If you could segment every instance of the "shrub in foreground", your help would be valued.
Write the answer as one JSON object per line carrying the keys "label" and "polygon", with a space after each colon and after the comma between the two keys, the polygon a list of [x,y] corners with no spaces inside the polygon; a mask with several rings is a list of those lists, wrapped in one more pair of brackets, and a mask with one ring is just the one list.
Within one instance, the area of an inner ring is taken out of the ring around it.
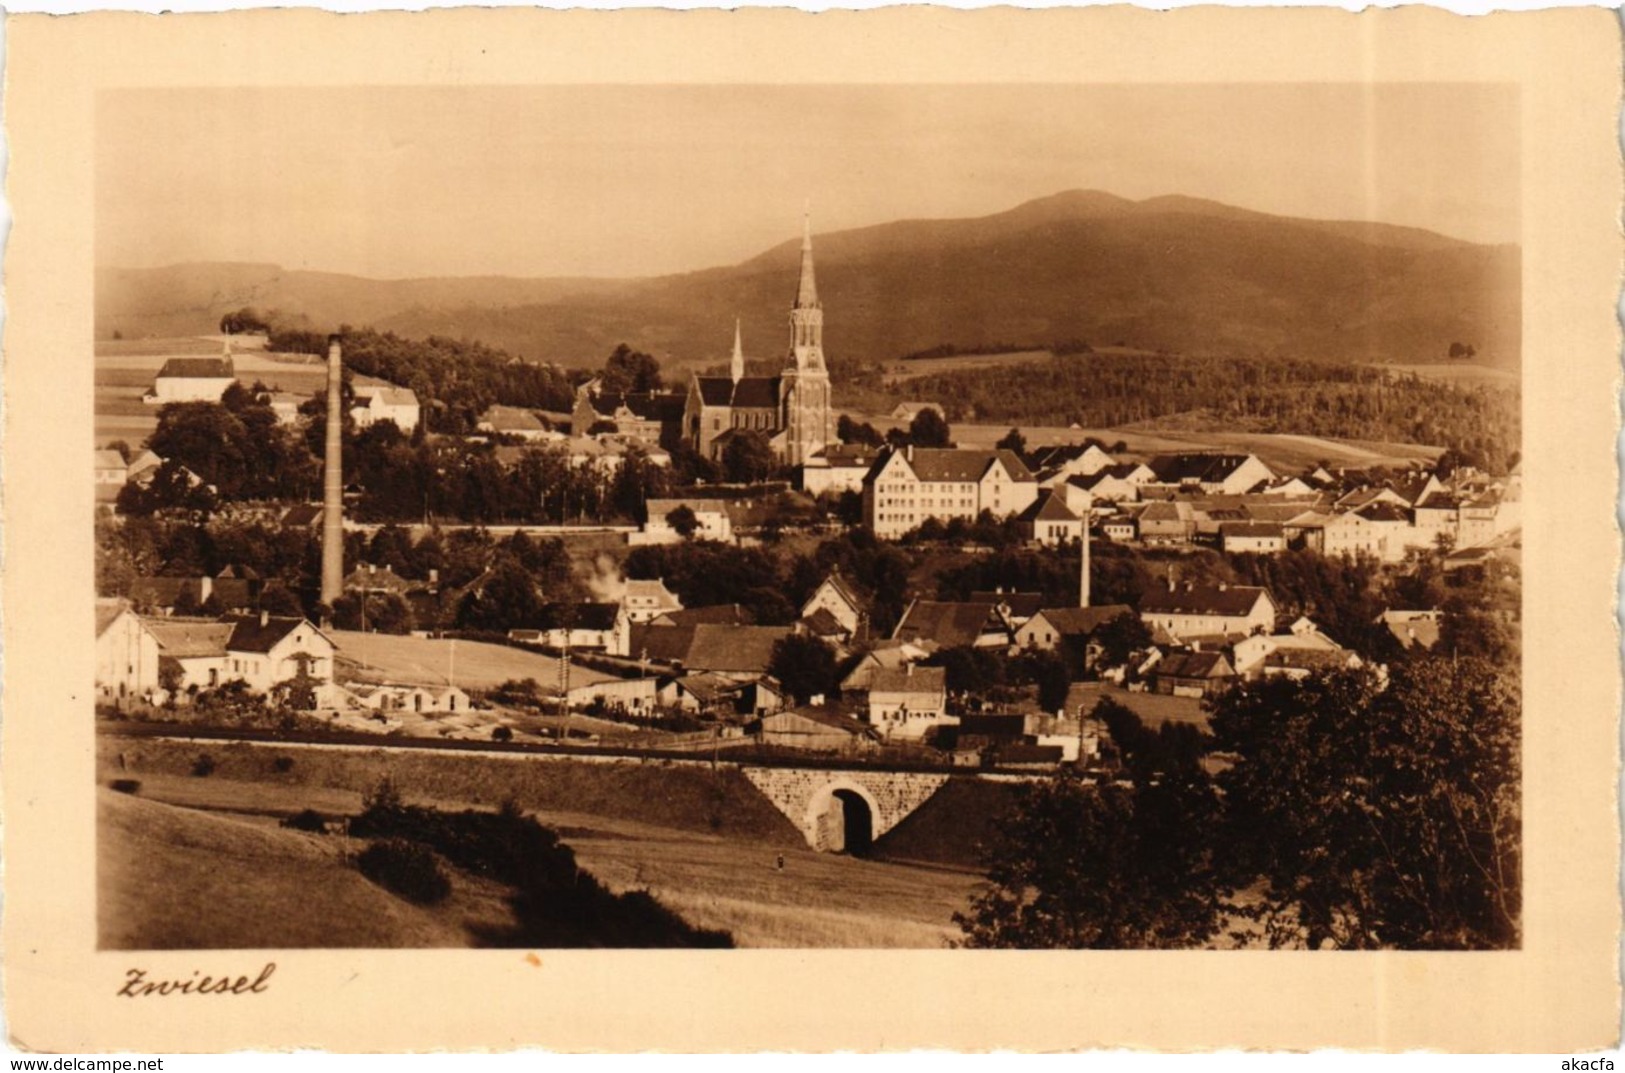
{"label": "shrub in foreground", "polygon": [[307,808],[294,815],[284,818],[281,822],[281,827],[315,833],[326,833],[327,817],[315,810]]}
{"label": "shrub in foreground", "polygon": [[372,843],[357,858],[358,868],[367,878],[417,904],[432,905],[444,900],[450,893],[450,883],[434,853],[426,846],[400,838],[389,838]]}

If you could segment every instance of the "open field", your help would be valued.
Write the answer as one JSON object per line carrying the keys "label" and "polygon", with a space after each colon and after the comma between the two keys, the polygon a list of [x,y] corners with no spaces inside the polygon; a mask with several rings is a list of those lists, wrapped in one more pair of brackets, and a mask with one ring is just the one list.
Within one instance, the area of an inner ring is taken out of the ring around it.
{"label": "open field", "polygon": [[[120,923],[115,935],[190,937],[193,930],[215,935],[231,926],[214,912],[217,904],[246,915],[282,918],[263,925],[283,930],[266,938],[309,938],[302,914],[266,914],[264,904],[315,905],[335,919],[334,934],[374,940],[319,942],[315,945],[468,945],[465,917],[500,924],[506,909],[498,888],[457,878],[452,903],[423,911],[372,887],[339,860],[347,840],[282,831],[274,823],[308,806],[331,816],[359,812],[361,793],[332,787],[301,752],[292,771],[254,779],[222,778],[228,763],[209,779],[149,770],[141,762],[119,771],[104,748],[103,776],[140,778],[140,800],[106,794],[116,807],[103,815],[103,905]],[[940,947],[956,934],[951,915],[965,906],[980,880],[973,872],[817,853],[747,785],[734,808],[773,812],[753,833],[718,833],[679,824],[694,817],[679,803],[663,812],[667,823],[604,815],[587,793],[532,812],[540,822],[559,831],[585,869],[614,891],[646,890],[695,926],[728,930],[741,947]],[[442,781],[432,793],[412,793],[418,781],[400,776],[410,801],[451,809],[492,805],[486,794],[471,802]],[[597,779],[626,794],[624,765],[573,764],[572,779]],[[140,901],[158,876],[177,875],[176,898]],[[404,912],[381,914],[375,931],[362,931],[353,919],[362,910],[378,911],[379,898]],[[185,897],[213,897],[191,919],[170,908]],[[532,767],[540,778],[557,773],[559,763]],[[282,941],[262,945],[314,945],[307,941]],[[253,880],[235,888],[245,872],[257,873]],[[645,771],[645,781],[673,776]],[[301,770],[315,782],[293,781]]]}
{"label": "open field", "polygon": [[[368,677],[400,683],[441,684],[451,681],[464,688],[493,688],[508,680],[531,678],[548,685],[557,681],[558,660],[548,655],[497,644],[334,630],[329,635],[338,646],[341,659],[355,661]],[[613,676],[576,664],[570,670],[572,686],[613,680]]]}
{"label": "open field", "polygon": [[1485,383],[1510,386],[1517,386],[1521,381],[1520,374],[1511,370],[1467,362],[1458,363],[1384,364],[1377,367],[1399,373],[1413,374],[1421,378],[1465,384]]}
{"label": "open field", "polygon": [[[894,386],[935,374],[1001,367],[1015,367],[1056,357],[1049,348],[982,354],[959,354],[940,357],[899,360],[887,363],[882,374],[886,386]],[[1087,352],[1064,355],[1065,360],[1088,361],[1092,356],[1109,355],[1155,355],[1156,351],[1130,347],[1102,346]]]}

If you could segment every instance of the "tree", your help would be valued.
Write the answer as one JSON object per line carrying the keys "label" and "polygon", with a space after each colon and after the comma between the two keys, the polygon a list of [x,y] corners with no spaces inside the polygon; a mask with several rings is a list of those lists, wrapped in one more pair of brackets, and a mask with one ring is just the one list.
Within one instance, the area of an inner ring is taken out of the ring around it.
{"label": "tree", "polygon": [[795,698],[798,703],[807,703],[815,696],[833,694],[838,688],[837,665],[834,655],[828,646],[815,637],[805,634],[789,634],[774,645],[768,669]]}
{"label": "tree", "polygon": [[1099,664],[1108,668],[1124,665],[1134,651],[1141,650],[1151,644],[1153,634],[1136,612],[1124,612],[1102,624],[1095,630],[1092,639],[1101,649]]}
{"label": "tree", "polygon": [[677,507],[668,512],[665,517],[667,524],[681,536],[686,539],[691,537],[698,527],[698,520],[693,510],[685,504]]}
{"label": "tree", "polygon": [[968,912],[955,914],[966,946],[1018,948],[1175,948],[1200,944],[1218,932],[1225,891],[1214,868],[1217,801],[1204,778],[1164,779],[1154,783],[1090,783],[1068,768],[1047,781],[1022,787],[1014,812],[999,823],[988,866],[989,888],[975,898]]}
{"label": "tree", "polygon": [[599,379],[602,390],[609,393],[621,393],[630,392],[643,393],[661,390],[662,382],[659,361],[651,355],[634,350],[625,343],[620,343],[607,360]]}
{"label": "tree", "polygon": [[1026,443],[1025,437],[1018,428],[1012,427],[1005,436],[996,443],[996,448],[1009,450],[1020,456],[1025,455]]}
{"label": "tree", "polygon": [[860,423],[843,413],[837,420],[837,438],[844,443],[879,447],[885,442],[884,438],[874,426],[867,422]]}
{"label": "tree", "polygon": [[772,474],[777,465],[777,459],[766,437],[758,429],[734,430],[723,452],[722,461],[727,480],[738,483],[753,483],[764,480]]}
{"label": "tree", "polygon": [[219,323],[219,330],[226,334],[235,334],[269,332],[270,327],[266,319],[258,311],[251,307],[244,307],[236,311],[225,314]]}
{"label": "tree", "polygon": [[1520,698],[1516,680],[1485,660],[1424,655],[1392,665],[1388,680],[1371,667],[1308,676],[1299,682],[1278,678],[1233,689],[1214,703],[1211,723],[1218,748],[1236,755],[1235,763],[1217,778],[1225,794],[1232,852],[1238,867],[1264,881],[1257,912],[1273,945],[1346,948],[1457,949],[1510,948],[1519,944],[1521,911]]}
{"label": "tree", "polygon": [[920,410],[909,424],[908,441],[917,447],[934,448],[947,447],[951,445],[951,430],[943,415],[933,407],[927,407]]}

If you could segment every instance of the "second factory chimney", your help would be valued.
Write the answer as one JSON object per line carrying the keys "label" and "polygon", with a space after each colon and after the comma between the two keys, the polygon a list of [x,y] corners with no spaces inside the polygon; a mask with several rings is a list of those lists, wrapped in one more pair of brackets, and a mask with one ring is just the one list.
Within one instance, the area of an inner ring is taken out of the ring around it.
{"label": "second factory chimney", "polygon": [[342,365],[340,337],[332,334],[329,338],[324,476],[324,504],[322,534],[321,602],[331,609],[342,593],[344,541],[342,495],[343,489],[342,452],[342,399],[341,395]]}

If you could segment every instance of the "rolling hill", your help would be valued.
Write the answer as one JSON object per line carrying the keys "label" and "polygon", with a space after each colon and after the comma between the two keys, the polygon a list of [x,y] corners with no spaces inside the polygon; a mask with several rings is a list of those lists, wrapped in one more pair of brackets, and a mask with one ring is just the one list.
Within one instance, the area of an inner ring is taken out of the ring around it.
{"label": "rolling hill", "polygon": [[[1194,354],[1290,355],[1315,359],[1393,362],[1440,362],[1453,341],[1472,344],[1480,364],[1513,371],[1520,367],[1520,252],[1516,246],[1483,246],[1404,226],[1283,218],[1183,196],[1131,201],[1098,191],[1069,191],[980,218],[900,221],[816,236],[820,294],[827,310],[826,347],[837,372],[942,344],[1043,343],[1072,339]],[[412,337],[434,334],[474,337],[527,358],[594,366],[621,340],[658,355],[670,366],[706,365],[725,359],[735,314],[743,319],[747,353],[777,361],[795,281],[798,243],[792,240],[736,265],[656,278],[625,280],[479,278],[378,280],[257,265],[199,264],[146,270],[102,269],[97,276],[97,330],[100,337],[194,333],[212,328],[223,312],[248,304],[306,316],[314,327],[370,325]]]}

